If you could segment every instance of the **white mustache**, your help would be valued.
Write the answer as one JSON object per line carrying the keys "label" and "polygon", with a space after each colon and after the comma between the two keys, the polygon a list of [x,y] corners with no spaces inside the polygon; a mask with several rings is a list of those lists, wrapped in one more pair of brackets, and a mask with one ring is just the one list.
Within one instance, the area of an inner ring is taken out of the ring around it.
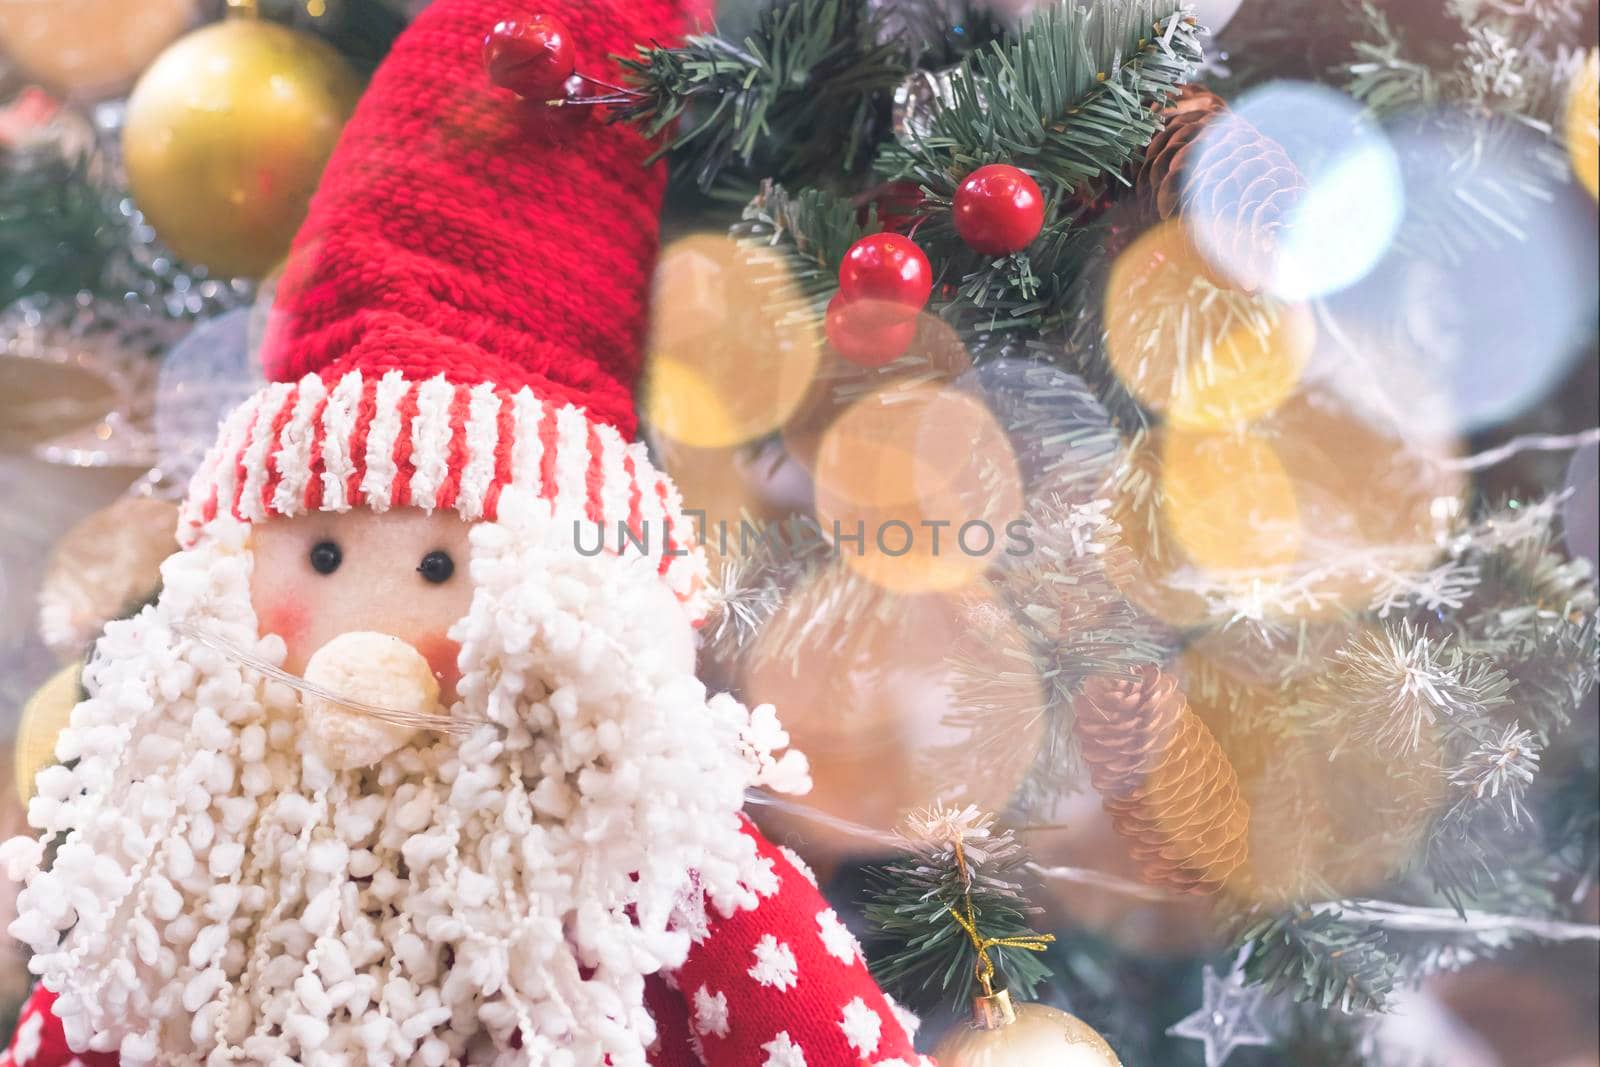
{"label": "white mustache", "polygon": [[288,671],[188,622],[175,622],[172,629],[180,635],[214,650],[253,672],[286,685],[302,693],[340,706],[397,727],[431,731],[454,736],[466,736],[484,725],[503,730],[501,725],[486,718],[465,714],[432,714],[402,710],[373,704],[327,689]]}

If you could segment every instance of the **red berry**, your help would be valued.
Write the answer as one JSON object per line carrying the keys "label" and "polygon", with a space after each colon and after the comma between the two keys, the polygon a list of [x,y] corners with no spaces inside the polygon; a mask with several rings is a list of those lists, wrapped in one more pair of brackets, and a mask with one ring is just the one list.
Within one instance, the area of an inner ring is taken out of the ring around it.
{"label": "red berry", "polygon": [[825,331],[830,345],[843,358],[859,366],[871,368],[881,366],[895,360],[909,349],[917,331],[916,316],[902,305],[887,305],[877,301],[852,302],[842,290],[831,299],[825,318]]}
{"label": "red berry", "polygon": [[933,277],[931,265],[925,253],[910,238],[894,233],[878,233],[861,238],[847,250],[839,275],[840,291],[850,303],[877,301],[901,305],[913,309],[921,309],[927,302],[932,291]]}
{"label": "red berry", "polygon": [[965,179],[955,193],[953,204],[954,226],[960,236],[974,250],[987,255],[1003,255],[1021,251],[1036,238],[1043,226],[1045,211],[1044,199],[1037,183],[1020,169],[1006,164],[990,164],[977,169]]}
{"label": "red berry", "polygon": [[484,59],[491,82],[529,100],[551,100],[566,96],[564,85],[576,70],[576,46],[563,21],[551,15],[537,14],[529,16],[504,19],[495,25],[485,38]]}

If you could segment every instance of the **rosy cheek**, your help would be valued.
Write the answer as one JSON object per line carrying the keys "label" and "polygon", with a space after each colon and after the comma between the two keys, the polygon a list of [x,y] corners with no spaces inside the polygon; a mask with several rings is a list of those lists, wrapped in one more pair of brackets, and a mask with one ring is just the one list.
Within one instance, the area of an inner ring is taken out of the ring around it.
{"label": "rosy cheek", "polygon": [[289,645],[297,645],[309,629],[310,611],[302,601],[285,599],[269,602],[260,613],[260,621],[263,632],[277,634]]}
{"label": "rosy cheek", "polygon": [[442,689],[452,692],[459,677],[458,659],[460,651],[460,645],[443,634],[430,634],[422,636],[414,645],[427,661],[434,675],[439,681]]}

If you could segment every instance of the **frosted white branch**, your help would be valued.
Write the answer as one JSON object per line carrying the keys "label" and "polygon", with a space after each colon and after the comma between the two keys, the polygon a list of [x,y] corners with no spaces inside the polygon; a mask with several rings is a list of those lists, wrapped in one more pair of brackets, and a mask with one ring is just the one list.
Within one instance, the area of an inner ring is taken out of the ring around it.
{"label": "frosted white branch", "polygon": [[1562,435],[1532,434],[1517,436],[1494,448],[1467,456],[1441,462],[1440,466],[1451,470],[1474,471],[1491,467],[1524,452],[1541,451],[1570,451],[1600,443],[1600,427],[1594,427],[1575,433]]}

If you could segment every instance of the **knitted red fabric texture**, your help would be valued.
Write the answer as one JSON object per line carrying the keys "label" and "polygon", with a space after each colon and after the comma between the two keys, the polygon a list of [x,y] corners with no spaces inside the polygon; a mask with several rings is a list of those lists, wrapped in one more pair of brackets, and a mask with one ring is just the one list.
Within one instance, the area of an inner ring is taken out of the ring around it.
{"label": "knitted red fabric texture", "polygon": [[52,1010],[57,997],[42,986],[36,987],[19,1014],[9,1049],[0,1054],[0,1067],[67,1067],[75,1063],[85,1067],[118,1067],[119,1057],[114,1053],[92,1053],[74,1054],[68,1046],[63,1028]]}
{"label": "knitted red fabric texture", "polygon": [[690,1026],[707,1067],[934,1067],[932,1061],[918,1056],[903,1021],[871,977],[857,942],[824,898],[797,857],[773,845],[746,819],[743,826],[775,880],[757,908],[714,921],[707,936],[693,947],[684,966],[672,975],[688,1009]]}
{"label": "knitted red fabric texture", "polygon": [[[395,42],[340,139],[284,268],[261,352],[268,380],[292,381],[314,372],[331,384],[351,368],[375,375],[394,368],[416,382],[441,374],[456,384],[496,383],[511,392],[525,385],[554,403],[571,402],[631,437],[635,428],[632,391],[639,372],[648,292],[657,247],[664,169],[643,166],[651,147],[637,131],[579,107],[554,114],[541,103],[526,103],[490,83],[483,62],[484,37],[497,22],[524,12],[517,0],[435,0]],[[611,82],[619,76],[612,54],[630,54],[637,44],[671,40],[684,30],[682,0],[550,0],[536,6],[566,21],[576,45],[579,72]]]}

